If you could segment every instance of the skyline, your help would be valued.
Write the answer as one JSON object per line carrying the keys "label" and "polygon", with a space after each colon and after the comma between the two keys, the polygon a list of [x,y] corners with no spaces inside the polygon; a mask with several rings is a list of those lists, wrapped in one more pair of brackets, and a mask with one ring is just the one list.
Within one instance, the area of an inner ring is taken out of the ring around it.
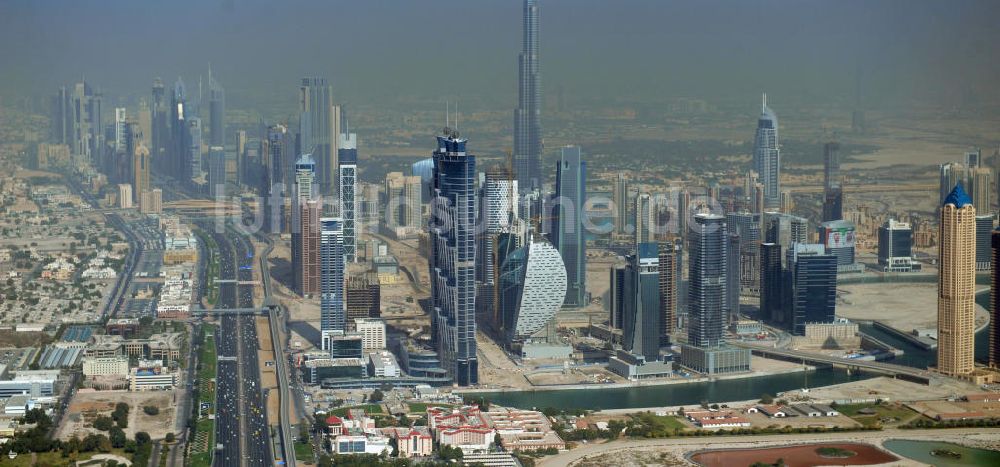
{"label": "skyline", "polygon": [[[153,12],[127,2],[110,2],[105,15],[78,2],[6,2],[5,8],[20,20],[0,27],[0,44],[32,43],[32,47],[0,47],[3,62],[18,64],[0,86],[4,100],[47,94],[63,76],[80,76],[120,95],[145,96],[151,75],[172,82],[178,74],[196,81],[210,62],[215,76],[225,85],[228,108],[247,108],[251,98],[275,104],[295,95],[294,82],[303,76],[328,76],[338,101],[381,105],[398,100],[460,98],[468,112],[482,108],[508,108],[516,95],[517,66],[509,51],[518,44],[521,31],[507,26],[519,23],[521,2],[439,2],[437,9],[401,2],[323,5],[305,1],[299,5],[317,13],[301,17],[293,7],[279,8],[262,1],[215,3],[201,7],[199,15],[180,15],[190,9],[176,7]],[[958,102],[964,92],[974,92],[990,101],[1000,97],[986,77],[999,71],[987,44],[1000,42],[1000,33],[989,25],[1000,7],[992,2],[963,2],[960,7],[932,2],[845,2],[805,4],[789,1],[765,1],[763,9],[744,2],[662,3],[639,0],[616,2],[550,0],[543,3],[545,24],[541,39],[547,97],[552,100],[559,85],[578,103],[613,100],[661,100],[668,96],[734,99],[767,88],[782,89],[787,101],[837,100],[853,105],[858,67],[862,68],[866,103],[900,105],[922,100]],[[469,65],[463,77],[433,76],[429,62],[417,57],[442,51],[467,58]],[[418,25],[442,12],[472,20],[457,23],[451,37],[425,34]],[[150,54],[153,39],[166,36],[173,25],[187,26],[176,47]],[[766,39],[768,55],[757,54],[745,39],[759,35],[762,30],[776,35]],[[323,51],[329,58],[310,64],[316,44],[333,44]],[[256,23],[266,16],[272,29],[269,34],[253,34]],[[310,26],[324,19],[336,27],[321,30]],[[114,56],[130,55],[129,67],[123,69]],[[85,35],[82,23],[107,33]],[[264,56],[276,66],[252,66]],[[376,33],[361,24],[384,24]],[[114,44],[121,54],[100,53]],[[617,23],[615,11],[629,12]],[[946,46],[935,39],[939,37],[951,38]],[[484,24],[476,18],[495,18]],[[956,76],[947,70],[966,70]]]}

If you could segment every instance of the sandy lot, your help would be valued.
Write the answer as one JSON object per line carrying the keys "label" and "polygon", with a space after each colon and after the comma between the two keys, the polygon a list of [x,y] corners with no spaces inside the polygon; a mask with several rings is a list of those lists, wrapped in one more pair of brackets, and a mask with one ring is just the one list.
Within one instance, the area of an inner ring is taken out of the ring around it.
{"label": "sandy lot", "polygon": [[[153,439],[163,438],[168,432],[174,431],[175,409],[174,391],[129,392],[125,391],[95,391],[81,390],[73,399],[68,411],[69,415],[64,420],[57,434],[59,439],[66,440],[75,435],[80,437],[99,432],[90,426],[96,417],[102,415],[110,415],[118,402],[125,402],[130,406],[128,426],[124,430],[128,438],[133,438],[136,432],[143,431],[148,432]],[[149,416],[143,412],[142,407],[151,405],[157,407],[160,412],[154,416]]]}
{"label": "sandy lot", "polygon": [[[837,306],[837,315],[844,318],[860,320],[880,320],[900,330],[909,331],[913,329],[935,329],[937,316],[937,292],[935,283],[913,283],[911,284],[855,284],[838,286],[838,292],[841,296]],[[987,311],[982,307],[977,305],[977,327],[989,320]]]}
{"label": "sandy lot", "polygon": [[940,380],[939,384],[931,385],[925,385],[884,377],[870,379],[813,389],[804,394],[797,391],[789,391],[780,396],[790,400],[797,400],[801,398],[823,401],[853,399],[858,400],[868,400],[878,398],[893,401],[907,401],[945,398],[977,391],[974,385],[954,380]]}

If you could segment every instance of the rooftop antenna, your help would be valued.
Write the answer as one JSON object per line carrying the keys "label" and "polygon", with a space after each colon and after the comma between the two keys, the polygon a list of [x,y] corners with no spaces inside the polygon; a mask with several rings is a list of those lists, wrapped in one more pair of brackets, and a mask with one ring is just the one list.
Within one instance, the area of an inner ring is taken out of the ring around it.
{"label": "rooftop antenna", "polygon": [[763,93],[762,94],[762,112],[766,110],[767,106],[767,99],[766,92],[765,92]]}
{"label": "rooftop antenna", "polygon": [[446,123],[445,127],[448,128],[450,127],[450,104],[446,99]]}
{"label": "rooftop antenna", "polygon": [[459,126],[460,112],[458,108],[459,102],[456,102],[456,122],[455,127],[456,133],[459,129]]}
{"label": "rooftop antenna", "polygon": [[211,87],[213,86],[213,82],[211,68],[211,64],[212,63],[208,62],[208,76],[209,86]]}

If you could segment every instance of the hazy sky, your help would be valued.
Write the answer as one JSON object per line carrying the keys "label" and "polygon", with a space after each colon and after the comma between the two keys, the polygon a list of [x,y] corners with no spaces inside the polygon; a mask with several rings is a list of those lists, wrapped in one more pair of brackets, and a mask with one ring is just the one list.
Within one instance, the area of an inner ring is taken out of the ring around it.
{"label": "hazy sky", "polygon": [[[160,76],[169,84],[180,74],[194,86],[209,62],[229,93],[230,107],[240,107],[239,95],[251,94],[263,100],[293,99],[299,76],[324,75],[332,81],[339,100],[390,105],[397,101],[455,96],[501,108],[514,106],[521,9],[521,0],[413,0],[409,1],[231,0],[0,0],[0,96],[48,95],[60,84],[73,82],[82,75],[109,94],[147,94],[153,77]],[[1000,69],[1000,1],[759,0],[697,1],[639,0],[541,0],[543,88],[550,94],[561,85],[569,101],[618,99],[656,101],[673,95],[727,100],[766,91],[796,99],[851,100],[859,62],[865,71],[865,91],[873,102],[900,103],[931,99],[940,102],[971,94],[978,99],[995,100]]]}

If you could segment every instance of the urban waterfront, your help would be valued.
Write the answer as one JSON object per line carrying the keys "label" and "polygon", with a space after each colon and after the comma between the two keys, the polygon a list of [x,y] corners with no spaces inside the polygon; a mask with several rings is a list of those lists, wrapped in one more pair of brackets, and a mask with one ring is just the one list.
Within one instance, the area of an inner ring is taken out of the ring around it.
{"label": "urban waterfront", "polygon": [[[773,394],[787,391],[828,386],[867,379],[879,376],[875,374],[854,372],[850,374],[844,369],[819,368],[810,371],[706,382],[625,388],[548,390],[477,393],[491,402],[506,406],[522,408],[540,408],[552,407],[565,410],[583,408],[590,410],[636,408],[687,405],[696,405],[704,401],[715,403],[756,399],[765,393]],[[905,354],[892,362],[915,367],[926,367],[935,363],[936,351],[923,350],[893,336],[865,325],[862,330],[887,343],[903,350]],[[984,360],[988,353],[989,326],[976,333],[976,360]],[[989,297],[988,293],[977,294],[977,301],[983,304]]]}

